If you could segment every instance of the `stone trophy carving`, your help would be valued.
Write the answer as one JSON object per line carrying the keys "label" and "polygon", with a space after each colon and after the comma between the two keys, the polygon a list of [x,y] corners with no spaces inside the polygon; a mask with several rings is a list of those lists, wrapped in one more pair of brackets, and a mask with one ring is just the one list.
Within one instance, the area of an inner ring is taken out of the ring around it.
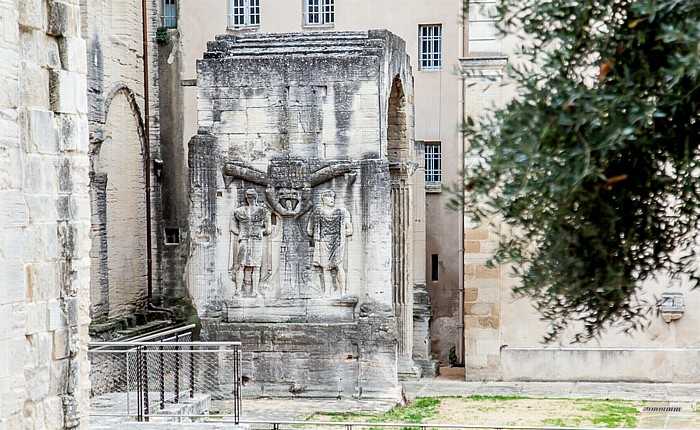
{"label": "stone trophy carving", "polygon": [[236,254],[231,270],[235,273],[235,288],[234,295],[239,295],[243,290],[245,276],[248,272],[252,286],[251,297],[258,297],[260,293],[261,271],[265,246],[264,237],[270,235],[272,231],[271,214],[269,210],[258,203],[258,196],[256,191],[252,188],[245,190],[245,204],[234,210],[230,226],[231,233],[238,238]]}
{"label": "stone trophy carving", "polygon": [[351,163],[345,162],[337,162],[310,172],[310,160],[285,158],[271,160],[266,173],[247,166],[240,162],[230,162],[225,166],[224,173],[227,185],[236,178],[267,187],[265,193],[269,205],[275,212],[284,217],[298,217],[312,208],[312,188],[343,174],[348,176],[349,181],[354,182],[354,176]]}
{"label": "stone trophy carving", "polygon": [[[349,184],[354,183],[355,177],[352,164],[348,162],[327,162],[297,158],[281,157],[270,161],[267,173],[248,166],[241,162],[228,162],[224,168],[224,179],[227,187],[235,179],[241,179],[249,183],[264,186],[267,203],[274,213],[278,222],[277,228],[282,232],[279,259],[274,259],[275,265],[273,277],[278,298],[310,298],[311,272],[316,267],[329,267],[324,272],[332,271],[336,284],[344,289],[346,283],[337,281],[338,274],[337,265],[325,263],[321,266],[308,267],[309,245],[306,222],[301,219],[313,206],[313,188],[344,174]],[[330,283],[322,284],[328,286],[325,292],[330,293]],[[344,280],[344,268],[339,275]],[[342,242],[344,247],[345,241],[346,235]]]}
{"label": "stone trophy carving", "polygon": [[312,265],[319,269],[321,290],[324,297],[328,297],[332,291],[338,291],[341,297],[345,295],[346,287],[346,281],[344,265],[346,260],[348,238],[353,234],[353,227],[348,209],[335,207],[335,192],[331,190],[326,190],[321,193],[321,204],[309,218],[307,226],[307,233],[312,239],[314,247]]}

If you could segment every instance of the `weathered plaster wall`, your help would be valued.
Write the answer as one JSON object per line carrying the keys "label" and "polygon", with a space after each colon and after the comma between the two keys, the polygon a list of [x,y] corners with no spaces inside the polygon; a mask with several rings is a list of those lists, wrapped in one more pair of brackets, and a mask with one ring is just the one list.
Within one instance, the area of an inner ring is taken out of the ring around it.
{"label": "weathered plaster wall", "polygon": [[[190,226],[192,238],[188,272],[189,287],[203,322],[203,336],[218,339],[242,339],[250,392],[281,395],[394,397],[398,394],[397,361],[408,370],[412,345],[412,279],[404,264],[411,261],[413,214],[410,197],[411,176],[414,172],[412,82],[402,41],[384,30],[361,33],[286,34],[216,38],[198,64],[199,134],[189,142],[191,195]],[[323,287],[322,272],[316,265],[317,241],[324,240],[310,232],[321,209],[324,191],[335,192],[334,207],[344,215],[342,264],[347,282],[339,288]],[[238,259],[248,246],[237,229],[251,228],[247,218],[259,216],[254,228],[266,227],[258,236],[262,248],[258,274]],[[267,223],[262,215],[233,215],[252,207],[269,217]],[[245,195],[245,190],[256,189],[258,202]]]}
{"label": "weathered plaster wall", "polygon": [[0,428],[24,428],[60,429],[65,428],[87,428],[89,383],[86,353],[89,297],[89,202],[88,193],[86,73],[85,42],[80,36],[80,12],[77,1],[4,1],[0,2],[0,141],[0,218],[3,226],[0,232],[0,317],[3,329],[0,334]]}

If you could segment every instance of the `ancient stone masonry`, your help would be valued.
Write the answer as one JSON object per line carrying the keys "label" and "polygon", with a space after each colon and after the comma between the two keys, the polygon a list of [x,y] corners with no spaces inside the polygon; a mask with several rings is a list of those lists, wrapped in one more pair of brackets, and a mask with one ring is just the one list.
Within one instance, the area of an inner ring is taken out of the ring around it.
{"label": "ancient stone masonry", "polygon": [[409,190],[414,169],[412,77],[403,41],[386,31],[265,34],[241,37],[219,36],[197,64],[199,132],[189,143],[191,199],[190,224],[192,239],[188,268],[188,285],[202,321],[202,335],[211,339],[242,339],[245,348],[245,375],[251,382],[246,389],[259,394],[282,394],[300,396],[353,396],[397,398],[399,368],[412,368],[413,283],[407,263],[412,261],[412,222],[421,215],[413,212]]}
{"label": "ancient stone masonry", "polygon": [[[82,48],[89,60],[87,64],[88,88],[87,94],[90,141],[89,151],[90,161],[92,220],[91,314],[95,323],[91,327],[92,334],[98,334],[106,324],[101,323],[128,317],[146,308],[148,277],[147,263],[148,259],[147,236],[151,233],[156,244],[162,229],[155,227],[148,233],[146,215],[146,193],[150,193],[153,214],[158,213],[159,189],[155,175],[151,174],[151,189],[146,190],[146,149],[150,150],[150,158],[159,159],[158,131],[157,90],[155,73],[150,73],[150,116],[146,118],[144,71],[143,20],[140,0],[109,1],[87,0],[81,2],[81,12],[86,19],[81,26],[88,44]],[[147,0],[146,28],[153,33],[157,25],[156,0]],[[158,274],[158,253],[152,252],[151,258],[156,260],[153,281],[156,296],[160,294]],[[156,63],[156,55],[149,55],[148,63]],[[154,215],[152,225],[158,226],[158,217]]]}
{"label": "ancient stone masonry", "polygon": [[86,351],[88,336],[90,217],[88,187],[86,73],[85,42],[80,35],[80,8],[77,0],[21,1],[0,0],[0,147],[0,287],[0,429],[34,428],[49,429],[88,428],[87,416],[89,387]]}

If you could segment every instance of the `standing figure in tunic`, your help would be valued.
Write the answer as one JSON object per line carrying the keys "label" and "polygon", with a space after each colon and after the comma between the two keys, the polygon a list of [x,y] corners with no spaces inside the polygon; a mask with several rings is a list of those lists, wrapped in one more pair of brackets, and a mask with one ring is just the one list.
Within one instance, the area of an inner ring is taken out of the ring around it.
{"label": "standing figure in tunic", "polygon": [[345,271],[343,266],[347,248],[347,238],[353,234],[353,227],[348,209],[335,207],[335,192],[331,190],[326,190],[321,193],[322,203],[309,218],[307,226],[307,234],[313,238],[314,249],[312,262],[314,266],[319,268],[321,287],[323,296],[329,296],[331,291],[339,291],[341,296],[345,296]]}
{"label": "standing figure in tunic", "polygon": [[258,196],[256,191],[251,188],[245,191],[246,205],[241,206],[234,210],[230,228],[231,232],[238,237],[237,258],[235,263],[237,267],[235,279],[236,288],[234,294],[238,294],[242,291],[246,272],[250,274],[252,286],[252,296],[257,297],[260,293],[259,288],[264,247],[263,237],[270,235],[272,231],[271,214],[269,210],[257,202]]}

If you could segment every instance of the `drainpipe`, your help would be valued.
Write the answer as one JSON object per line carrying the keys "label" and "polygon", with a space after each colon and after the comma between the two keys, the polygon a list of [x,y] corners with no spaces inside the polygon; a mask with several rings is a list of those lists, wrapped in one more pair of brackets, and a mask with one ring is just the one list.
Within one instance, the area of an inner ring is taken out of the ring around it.
{"label": "drainpipe", "polygon": [[151,219],[152,215],[151,202],[151,167],[150,144],[150,108],[149,85],[148,56],[147,12],[147,7],[146,0],[142,0],[142,31],[143,53],[143,75],[144,97],[144,119],[145,161],[146,215],[147,263],[147,311],[161,311],[169,313],[171,318],[172,324],[176,322],[174,310],[158,307],[153,304],[153,284],[152,280],[153,276],[152,248],[152,226]]}
{"label": "drainpipe", "polygon": [[[457,351],[458,357],[458,364],[465,366],[465,380],[467,377],[466,373],[465,350],[464,301],[464,215],[463,212],[461,222],[458,223],[460,243],[458,254],[459,267],[458,267],[459,299],[459,334]],[[468,17],[467,12],[462,10],[461,41],[461,57],[464,58],[467,52],[468,36],[467,28],[468,22]],[[466,84],[463,77],[460,82],[461,112],[462,125],[466,122]],[[466,138],[463,132],[459,140],[460,168],[460,172],[463,172],[465,168],[465,162],[464,155],[466,147]]]}

